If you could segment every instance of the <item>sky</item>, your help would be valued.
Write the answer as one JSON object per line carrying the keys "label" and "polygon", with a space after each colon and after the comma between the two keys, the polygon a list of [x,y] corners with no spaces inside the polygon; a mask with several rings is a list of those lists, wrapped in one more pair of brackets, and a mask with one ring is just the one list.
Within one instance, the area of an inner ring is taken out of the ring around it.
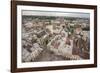
{"label": "sky", "polygon": [[47,11],[33,10],[22,10],[22,15],[27,15],[31,16],[29,15],[34,16],[34,15],[37,16],[57,16],[70,17],[74,17],[85,18],[89,18],[90,16],[90,14],[89,13],[85,13],[73,12],[64,12],[58,11],[60,12],[56,11]]}

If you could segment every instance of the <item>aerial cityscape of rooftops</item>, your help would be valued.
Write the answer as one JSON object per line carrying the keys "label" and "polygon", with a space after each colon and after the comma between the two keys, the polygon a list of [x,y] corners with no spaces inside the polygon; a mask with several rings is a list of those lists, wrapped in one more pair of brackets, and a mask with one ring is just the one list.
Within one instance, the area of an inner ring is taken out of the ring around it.
{"label": "aerial cityscape of rooftops", "polygon": [[[22,62],[36,62],[53,61],[62,61],[79,60],[83,60],[90,59],[90,21],[89,14],[86,14],[88,17],[85,16],[85,13],[82,13],[78,15],[76,13],[72,13],[65,16],[60,16],[58,12],[58,16],[54,13],[50,13],[54,15],[49,16],[51,15],[48,16],[44,14],[38,15],[40,13],[37,13],[37,15],[27,14],[28,15],[22,14]],[[23,12],[25,13],[24,10]]]}

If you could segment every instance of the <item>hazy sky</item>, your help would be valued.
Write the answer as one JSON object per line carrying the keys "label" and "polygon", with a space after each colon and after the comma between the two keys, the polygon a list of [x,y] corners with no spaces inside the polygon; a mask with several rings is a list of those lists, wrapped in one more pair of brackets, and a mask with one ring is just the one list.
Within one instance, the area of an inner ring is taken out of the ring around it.
{"label": "hazy sky", "polygon": [[89,18],[90,16],[90,14],[88,13],[83,13],[69,12],[63,12],[49,11],[36,11],[32,10],[34,11],[30,10],[23,10],[22,13],[22,15],[30,15],[43,16],[61,16],[72,17],[76,17],[85,18]]}

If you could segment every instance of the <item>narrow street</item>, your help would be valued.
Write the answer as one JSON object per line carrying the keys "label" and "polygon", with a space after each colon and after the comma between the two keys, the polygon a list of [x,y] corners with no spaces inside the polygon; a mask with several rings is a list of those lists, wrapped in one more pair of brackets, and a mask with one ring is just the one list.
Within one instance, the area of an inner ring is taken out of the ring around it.
{"label": "narrow street", "polygon": [[41,61],[57,61],[66,60],[63,56],[59,56],[54,54],[54,53],[50,51],[45,49],[46,50],[43,50],[40,54],[34,61],[38,62]]}

